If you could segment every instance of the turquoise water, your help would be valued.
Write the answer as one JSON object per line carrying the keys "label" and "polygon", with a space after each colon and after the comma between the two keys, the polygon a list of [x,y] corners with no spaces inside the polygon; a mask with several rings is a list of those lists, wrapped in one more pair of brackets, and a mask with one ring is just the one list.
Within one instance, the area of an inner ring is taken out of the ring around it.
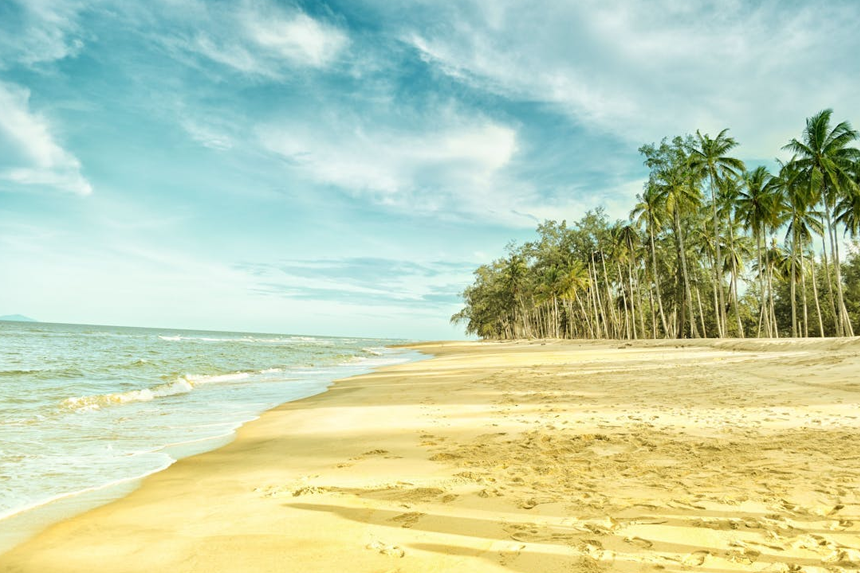
{"label": "turquoise water", "polygon": [[228,441],[238,427],[276,405],[323,391],[335,379],[366,372],[376,367],[416,359],[415,352],[384,348],[398,340],[363,339],[33,323],[0,322],[0,527],[28,510],[56,503],[77,494],[132,480],[165,468],[179,458],[216,447]]}

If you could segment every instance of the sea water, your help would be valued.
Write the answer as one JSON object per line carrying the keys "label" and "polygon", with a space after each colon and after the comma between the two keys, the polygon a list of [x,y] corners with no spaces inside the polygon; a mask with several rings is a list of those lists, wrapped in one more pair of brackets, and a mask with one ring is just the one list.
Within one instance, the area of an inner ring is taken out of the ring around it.
{"label": "sea water", "polygon": [[[0,552],[21,539],[23,529],[42,525],[67,511],[44,511],[78,498],[102,502],[126,492],[119,486],[168,467],[179,458],[216,448],[230,440],[237,428],[273,406],[324,391],[333,380],[382,366],[417,359],[415,352],[385,348],[398,340],[283,335],[15,322],[0,322]],[[86,498],[87,494],[109,489],[111,494]],[[40,512],[41,518],[22,519],[26,514]],[[78,510],[87,508],[71,503]]]}

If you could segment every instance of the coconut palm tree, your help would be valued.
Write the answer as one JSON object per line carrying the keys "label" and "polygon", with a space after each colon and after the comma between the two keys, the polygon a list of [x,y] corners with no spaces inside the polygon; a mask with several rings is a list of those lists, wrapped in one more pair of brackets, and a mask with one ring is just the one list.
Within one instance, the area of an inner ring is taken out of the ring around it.
{"label": "coconut palm tree", "polygon": [[727,246],[728,253],[724,256],[725,262],[724,267],[730,274],[730,302],[735,314],[737,329],[737,336],[741,338],[746,337],[740,315],[740,308],[738,284],[738,278],[743,268],[744,257],[748,254],[748,248],[739,240],[738,225],[736,213],[736,207],[742,185],[741,177],[727,177],[721,180],[720,209],[720,216],[726,223],[728,241]]}
{"label": "coconut palm tree", "polygon": [[[701,202],[701,196],[685,161],[681,162],[676,162],[657,173],[657,187],[660,193],[661,199],[672,219],[674,233],[683,282],[686,310],[689,316],[690,332],[692,337],[698,338],[699,334],[694,311],[691,284],[687,262],[682,216],[697,209]],[[684,333],[683,306],[681,304],[681,318],[677,332],[679,336]]]}
{"label": "coconut palm tree", "polygon": [[737,176],[745,169],[742,161],[727,154],[739,144],[733,138],[727,135],[728,129],[723,129],[713,140],[709,135],[696,132],[696,144],[689,147],[691,166],[695,169],[699,169],[708,176],[711,195],[713,222],[713,234],[715,246],[714,282],[719,308],[716,314],[718,334],[722,338],[726,333],[726,310],[722,276],[722,264],[720,221],[718,215],[718,203],[717,196],[721,179],[730,176]]}
{"label": "coconut palm tree", "polygon": [[653,184],[649,182],[641,195],[637,195],[638,202],[630,213],[630,218],[646,228],[648,233],[652,267],[651,273],[663,332],[667,337],[672,335],[667,323],[662,300],[657,260],[655,235],[663,228],[663,221],[666,214],[665,206],[659,189]]}
{"label": "coconut palm tree", "polygon": [[842,122],[831,128],[832,109],[825,109],[808,119],[800,140],[792,139],[783,149],[789,150],[797,156],[795,162],[800,170],[804,171],[811,193],[820,199],[825,218],[836,282],[836,326],[837,336],[853,335],[853,329],[845,307],[841,275],[839,250],[834,218],[837,203],[848,193],[857,188],[857,184],[851,177],[852,164],[860,158],[860,150],[848,146],[858,138],[858,132],[853,130],[849,122]]}
{"label": "coconut palm tree", "polygon": [[775,227],[779,211],[777,197],[773,192],[773,188],[768,185],[772,177],[765,167],[760,166],[745,174],[744,179],[745,188],[739,195],[737,207],[741,220],[746,228],[752,233],[756,245],[757,261],[756,267],[758,273],[760,294],[759,325],[758,332],[760,336],[762,324],[764,324],[767,337],[774,336],[767,295],[763,243],[766,232],[770,229]]}

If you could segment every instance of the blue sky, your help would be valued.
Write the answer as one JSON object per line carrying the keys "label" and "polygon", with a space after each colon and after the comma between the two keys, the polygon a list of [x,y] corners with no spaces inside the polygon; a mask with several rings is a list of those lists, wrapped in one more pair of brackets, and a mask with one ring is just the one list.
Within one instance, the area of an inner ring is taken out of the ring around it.
{"label": "blue sky", "polygon": [[602,204],[612,216],[625,217],[646,175],[636,149],[643,143],[699,129],[714,134],[726,126],[742,144],[737,155],[751,163],[770,162],[813,112],[832,106],[837,118],[860,122],[860,6],[855,2],[558,2],[353,0],[325,2],[153,0],[149,2],[109,0],[0,0],[0,314],[21,313],[49,321],[411,338],[458,338],[462,332],[448,323],[474,267],[500,255],[508,240],[527,241],[542,219],[573,219]]}

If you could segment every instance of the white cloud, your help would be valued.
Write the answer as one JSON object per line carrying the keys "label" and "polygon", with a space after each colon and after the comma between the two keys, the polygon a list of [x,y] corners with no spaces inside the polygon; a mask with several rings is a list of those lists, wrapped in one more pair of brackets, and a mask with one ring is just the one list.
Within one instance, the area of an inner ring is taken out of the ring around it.
{"label": "white cloud", "polygon": [[216,6],[198,3],[188,6],[164,0],[166,9],[172,13],[171,21],[186,29],[168,33],[158,32],[160,41],[173,49],[197,54],[245,74],[280,80],[289,69],[322,69],[336,63],[350,43],[347,33],[335,26],[311,17],[297,8],[286,9],[266,0],[248,0]]}
{"label": "white cloud", "polygon": [[25,0],[17,2],[12,1],[6,9],[5,17],[0,20],[0,69],[7,67],[14,63],[29,65],[58,60],[68,57],[74,57],[83,47],[78,20],[79,13],[84,7],[82,2],[75,0]]}
{"label": "white cloud", "polygon": [[576,123],[635,144],[700,129],[714,133],[727,126],[744,145],[743,153],[755,157],[769,157],[803,127],[803,119],[825,107],[835,107],[839,118],[857,116],[856,94],[860,89],[860,60],[847,55],[860,52],[860,10],[855,3],[806,4],[722,2],[692,4],[670,0],[652,3],[628,2],[546,2],[540,7],[502,0],[477,0],[452,7],[448,4],[434,4],[439,21],[421,21],[405,28],[401,37],[438,70],[475,87],[515,100],[549,103]]}
{"label": "white cloud", "polygon": [[197,121],[187,117],[183,117],[180,122],[182,127],[193,140],[208,148],[218,150],[226,150],[233,147],[233,139],[222,130],[206,123]]}
{"label": "white cloud", "polygon": [[285,158],[291,167],[315,182],[334,186],[348,193],[370,199],[376,203],[413,212],[469,214],[499,211],[507,218],[522,218],[511,213],[520,193],[527,190],[507,176],[506,170],[517,151],[517,134],[513,128],[482,118],[468,119],[442,113],[432,114],[435,124],[412,130],[378,126],[365,126],[360,122],[342,120],[310,126],[293,123],[258,128],[260,141],[264,148]]}
{"label": "white cloud", "polygon": [[90,183],[83,177],[79,160],[55,141],[48,121],[40,115],[32,112],[29,108],[29,91],[17,85],[0,82],[0,109],[4,110],[0,117],[0,149],[3,153],[0,159],[0,179],[17,185],[34,186],[43,186],[84,195],[93,192]]}
{"label": "white cloud", "polygon": [[347,35],[340,30],[317,21],[300,12],[287,15],[271,10],[266,12],[250,9],[243,13],[244,26],[247,36],[258,45],[275,55],[286,59],[295,64],[319,68],[324,67],[336,59],[348,42]]}

